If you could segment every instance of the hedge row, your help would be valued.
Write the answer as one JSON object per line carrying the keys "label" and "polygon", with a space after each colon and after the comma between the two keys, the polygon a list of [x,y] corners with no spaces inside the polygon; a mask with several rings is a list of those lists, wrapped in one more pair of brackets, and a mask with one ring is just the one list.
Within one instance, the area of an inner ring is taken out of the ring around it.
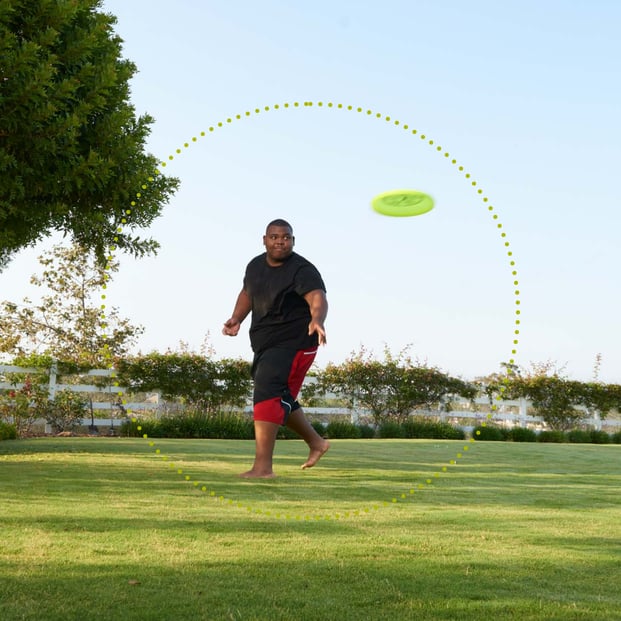
{"label": "hedge row", "polygon": [[474,427],[473,438],[479,441],[503,441],[526,442],[559,443],[566,443],[621,444],[621,432],[610,434],[600,430],[572,430],[568,432],[553,430],[546,430],[538,433],[529,428],[518,428],[508,429],[487,425]]}
{"label": "hedge row", "polygon": [[18,435],[16,426],[14,424],[10,424],[0,421],[0,441],[5,440],[17,439]]}
{"label": "hedge row", "polygon": [[[120,426],[119,434],[136,438],[145,435],[155,438],[197,438],[220,439],[254,439],[254,431],[253,422],[249,417],[237,414],[225,414],[209,415],[193,412],[164,417],[157,419],[146,419],[135,422],[125,422]],[[402,424],[387,422],[376,429],[368,425],[357,425],[345,420],[335,420],[325,425],[319,422],[312,422],[313,426],[320,435],[332,439],[389,438],[422,438],[445,439],[465,439],[463,430],[445,423],[421,420],[410,420]],[[278,436],[281,440],[300,437],[286,427],[280,427]]]}

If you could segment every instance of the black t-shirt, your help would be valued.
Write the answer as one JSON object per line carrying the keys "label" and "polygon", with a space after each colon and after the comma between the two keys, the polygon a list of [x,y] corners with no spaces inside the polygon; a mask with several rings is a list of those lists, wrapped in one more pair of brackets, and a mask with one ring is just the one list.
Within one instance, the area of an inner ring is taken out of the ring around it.
{"label": "black t-shirt", "polygon": [[256,353],[271,347],[284,347],[298,349],[310,348],[318,344],[317,334],[308,335],[308,325],[311,319],[310,309],[303,296],[313,290],[320,289],[325,291],[325,285],[319,272],[312,264],[300,255],[293,253],[279,266],[273,267],[267,263],[265,252],[251,260],[246,269],[243,286],[252,303],[252,318],[249,332],[252,349]]}

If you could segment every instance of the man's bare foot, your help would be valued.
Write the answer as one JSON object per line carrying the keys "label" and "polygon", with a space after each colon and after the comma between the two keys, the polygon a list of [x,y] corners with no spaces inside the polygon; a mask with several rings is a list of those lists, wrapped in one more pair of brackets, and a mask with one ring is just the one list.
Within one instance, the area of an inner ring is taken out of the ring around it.
{"label": "man's bare foot", "polygon": [[326,439],[322,439],[321,443],[319,443],[315,446],[311,446],[309,456],[307,460],[301,467],[303,469],[312,468],[319,460],[328,450],[330,448],[330,444]]}
{"label": "man's bare foot", "polygon": [[253,469],[248,471],[240,474],[239,477],[244,478],[251,478],[272,479],[277,477],[272,471],[266,472],[257,471]]}

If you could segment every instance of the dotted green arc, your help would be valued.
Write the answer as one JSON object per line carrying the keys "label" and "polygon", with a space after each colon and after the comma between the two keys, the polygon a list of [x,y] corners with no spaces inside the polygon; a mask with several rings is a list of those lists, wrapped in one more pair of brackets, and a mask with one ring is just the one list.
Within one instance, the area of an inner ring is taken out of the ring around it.
{"label": "dotted green arc", "polygon": [[[382,113],[348,104],[318,101],[306,101],[302,102],[294,101],[260,107],[237,114],[208,127],[208,132],[203,130],[189,141],[183,143],[183,149],[178,148],[166,158],[172,161],[193,143],[211,133],[236,121],[266,112],[275,110],[318,107],[352,112],[383,121],[427,143],[435,153],[440,154],[468,181],[471,188],[476,188],[476,193],[495,222],[505,249],[511,271],[516,306],[511,351],[510,364],[514,364],[519,339],[521,320],[519,281],[514,254],[495,208],[469,172],[440,145],[436,145],[434,140],[409,125]],[[422,481],[413,484],[406,490],[400,492],[383,501],[368,506],[363,509],[340,513],[314,514],[298,514],[268,511],[248,504],[234,501],[185,473],[181,467],[176,469],[178,475],[213,500],[228,506],[233,506],[257,514],[288,520],[331,520],[363,516],[379,509],[412,499],[418,492],[430,488],[434,481],[447,473],[450,467],[456,466],[475,440],[472,437],[454,457]],[[107,259],[106,270],[110,269],[116,244],[123,233],[123,225],[127,224],[132,212],[130,208],[136,206],[136,200],[132,200],[124,211],[120,220],[122,226],[118,226]],[[171,469],[176,468],[147,435],[143,433],[143,437],[154,450],[155,455],[163,461],[168,462]],[[109,368],[113,368],[109,346],[105,342],[103,349]],[[160,169],[155,169],[153,177],[149,177],[141,187],[144,191],[157,175],[162,174]],[[101,293],[101,318],[105,321],[105,306],[106,293]],[[491,419],[497,407],[494,403],[486,419]],[[496,400],[500,401],[505,390],[503,385]],[[161,160],[159,168],[165,168],[169,162]],[[136,192],[135,198],[140,200],[142,192]],[[115,380],[114,384],[117,388],[120,384]],[[103,281],[109,280],[107,273]],[[131,422],[138,422],[134,416]],[[123,393],[119,393],[119,397],[123,397]],[[139,424],[137,430],[142,430]]]}

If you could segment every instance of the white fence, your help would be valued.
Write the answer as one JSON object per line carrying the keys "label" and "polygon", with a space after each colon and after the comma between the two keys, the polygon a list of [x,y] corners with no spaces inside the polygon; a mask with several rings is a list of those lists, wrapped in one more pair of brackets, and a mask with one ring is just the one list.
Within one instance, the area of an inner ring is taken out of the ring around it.
{"label": "white fence", "polygon": [[[92,384],[63,384],[57,382],[59,374],[55,364],[49,369],[20,367],[0,364],[0,389],[21,389],[24,383],[13,383],[6,381],[6,374],[32,374],[49,373],[48,390],[49,398],[53,399],[57,391],[66,390],[107,396],[106,401],[92,401],[92,408],[100,413],[99,418],[84,419],[83,424],[105,425],[113,423],[114,419],[126,419],[126,411],[161,410],[168,405],[160,399],[159,393],[152,393],[144,402],[124,402],[121,398],[126,390],[114,381],[115,372],[111,369],[98,369],[78,374],[87,377],[109,377],[110,381],[103,387]],[[443,410],[420,412],[424,414],[438,417],[443,421],[458,425],[469,431],[474,424],[490,420],[507,427],[534,427],[540,429],[544,428],[543,418],[529,415],[530,402],[524,399],[496,401],[493,410],[486,396],[474,399],[475,409],[471,409],[471,401],[459,398],[455,399],[455,409],[447,412]],[[318,408],[304,407],[305,412],[324,416],[347,415],[354,423],[367,412],[361,409],[333,408]],[[598,430],[606,427],[612,430],[621,428],[621,421],[612,419],[601,420],[597,412],[594,416],[585,418],[584,422]]]}
{"label": "white fence", "polygon": [[[59,391],[66,390],[93,395],[97,395],[106,401],[91,400],[92,410],[97,410],[97,418],[93,417],[83,419],[83,425],[89,425],[102,426],[109,425],[113,428],[115,419],[126,419],[126,411],[136,411],[157,408],[157,395],[155,399],[155,406],[153,401],[147,401],[132,403],[124,403],[121,398],[126,389],[114,384],[114,369],[97,369],[78,374],[87,377],[106,377],[110,378],[105,387],[89,384],[66,384],[57,382],[59,375],[57,366],[55,362],[49,369],[35,367],[31,368],[0,364],[0,390],[17,390],[24,387],[24,382],[12,382],[6,381],[6,374],[34,375],[50,373],[47,385],[48,391],[48,397],[51,401]],[[50,431],[47,426],[45,431]]]}

